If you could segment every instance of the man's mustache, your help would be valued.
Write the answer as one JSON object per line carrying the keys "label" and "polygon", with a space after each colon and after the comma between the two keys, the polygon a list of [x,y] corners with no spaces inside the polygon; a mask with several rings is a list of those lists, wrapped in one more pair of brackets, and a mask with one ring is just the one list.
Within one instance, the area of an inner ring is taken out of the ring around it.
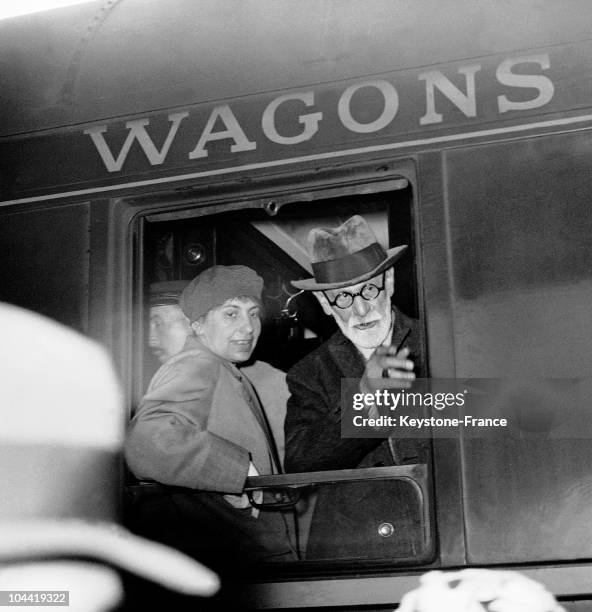
{"label": "man's mustache", "polygon": [[381,313],[376,311],[372,311],[363,317],[357,317],[354,315],[350,318],[348,322],[348,326],[351,327],[362,324],[366,324],[374,322],[380,322],[385,316]]}

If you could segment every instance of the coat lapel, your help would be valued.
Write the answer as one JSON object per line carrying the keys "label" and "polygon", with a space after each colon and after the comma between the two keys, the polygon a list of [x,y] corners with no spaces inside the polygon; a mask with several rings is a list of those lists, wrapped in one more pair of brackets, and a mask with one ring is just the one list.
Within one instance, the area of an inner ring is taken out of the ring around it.
{"label": "coat lapel", "polygon": [[230,366],[221,361],[220,376],[215,389],[208,426],[209,431],[241,446],[249,451],[256,466],[260,473],[267,474],[272,473],[272,469],[265,437],[259,424],[249,406],[246,391],[239,379]]}

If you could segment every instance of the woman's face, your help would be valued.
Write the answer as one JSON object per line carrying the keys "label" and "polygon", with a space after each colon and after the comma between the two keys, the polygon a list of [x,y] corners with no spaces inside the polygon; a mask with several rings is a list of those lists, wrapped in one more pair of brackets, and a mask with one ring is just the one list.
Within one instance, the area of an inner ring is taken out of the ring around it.
{"label": "woman's face", "polygon": [[261,307],[259,303],[251,298],[233,298],[226,301],[220,306],[212,309],[206,314],[204,319],[196,321],[193,326],[199,340],[209,349],[220,357],[234,363],[241,363],[249,359],[257,343],[261,330],[261,322],[260,317]]}

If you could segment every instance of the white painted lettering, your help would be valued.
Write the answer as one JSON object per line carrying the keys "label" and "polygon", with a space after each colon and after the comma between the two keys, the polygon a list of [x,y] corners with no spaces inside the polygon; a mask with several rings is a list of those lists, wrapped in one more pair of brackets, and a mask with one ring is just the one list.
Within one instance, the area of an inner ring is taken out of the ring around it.
{"label": "white painted lettering", "polygon": [[466,117],[476,117],[475,73],[482,67],[478,64],[460,67],[457,73],[465,75],[466,93],[457,88],[450,80],[439,71],[432,71],[420,73],[417,79],[426,81],[426,112],[424,116],[420,118],[420,125],[425,125],[442,122],[443,118],[442,114],[436,112],[435,105],[435,90],[436,88],[450,100]]}
{"label": "white painted lettering", "polygon": [[297,100],[301,101],[308,107],[313,106],[314,102],[314,92],[305,92],[301,93],[289,94],[274,99],[266,108],[262,117],[262,128],[264,133],[269,140],[278,144],[289,145],[297,144],[309,140],[318,130],[318,125],[323,117],[323,112],[305,114],[298,117],[298,122],[304,126],[304,130],[300,134],[292,136],[283,136],[278,133],[275,121],[275,114],[278,107],[283,103],[290,100]]}
{"label": "white painted lettering", "polygon": [[[204,149],[207,142],[231,138],[235,142],[230,148],[230,152],[240,152],[254,150],[256,149],[256,143],[248,140],[236,117],[228,105],[223,105],[214,108],[195,148],[189,155],[189,159],[203,158],[208,156],[208,152]],[[220,118],[227,129],[216,132],[212,131],[218,118]]]}
{"label": "white painted lettering", "polygon": [[[370,133],[375,132],[387,126],[395,117],[398,111],[399,104],[399,100],[397,92],[394,86],[389,82],[382,80],[376,80],[353,85],[347,88],[340,97],[338,104],[338,115],[343,125],[348,129],[357,133]],[[384,107],[381,115],[376,119],[368,123],[361,123],[354,119],[351,113],[351,101],[354,94],[361,88],[372,87],[378,90],[382,95],[384,102]]]}
{"label": "white painted lettering", "polygon": [[525,88],[530,88],[538,90],[538,95],[531,100],[518,102],[509,100],[507,96],[501,95],[497,97],[498,107],[500,113],[504,113],[512,110],[528,110],[542,107],[551,101],[554,94],[554,86],[551,80],[547,77],[543,75],[533,75],[517,74],[512,72],[512,68],[517,64],[530,63],[536,63],[546,70],[550,68],[550,62],[548,54],[541,54],[539,55],[525,56],[518,58],[510,58],[502,62],[498,67],[496,71],[496,78],[502,84],[510,87]]}
{"label": "white painted lettering", "polygon": [[129,131],[125,141],[117,157],[114,157],[105,140],[103,135],[107,130],[107,126],[103,125],[85,129],[84,133],[90,135],[108,171],[113,172],[121,170],[134,141],[136,138],[151,165],[159,165],[163,163],[176,134],[180,123],[190,113],[182,112],[168,115],[168,119],[172,124],[160,152],[155,146],[145,129],[150,123],[150,119],[141,119],[129,121],[125,124]]}

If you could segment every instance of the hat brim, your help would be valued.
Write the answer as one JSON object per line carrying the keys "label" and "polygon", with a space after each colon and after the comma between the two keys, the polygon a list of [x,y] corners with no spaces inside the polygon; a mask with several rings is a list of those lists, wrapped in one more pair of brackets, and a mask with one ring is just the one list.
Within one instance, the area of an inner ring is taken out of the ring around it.
{"label": "hat brim", "polygon": [[0,525],[0,562],[13,562],[31,558],[76,557],[95,559],[133,573],[171,589],[190,595],[210,596],[218,590],[220,583],[216,574],[201,564],[175,549],[134,535],[118,525],[106,523],[89,523],[79,520],[55,520],[33,519],[29,520],[3,521]]}
{"label": "hat brim", "polygon": [[337,289],[355,285],[371,278],[381,273],[385,270],[390,267],[401,257],[408,247],[405,245],[400,245],[387,251],[387,257],[376,267],[364,274],[348,280],[334,283],[318,283],[314,277],[312,278],[294,281],[290,283],[297,289],[308,291],[321,291],[329,289]]}

